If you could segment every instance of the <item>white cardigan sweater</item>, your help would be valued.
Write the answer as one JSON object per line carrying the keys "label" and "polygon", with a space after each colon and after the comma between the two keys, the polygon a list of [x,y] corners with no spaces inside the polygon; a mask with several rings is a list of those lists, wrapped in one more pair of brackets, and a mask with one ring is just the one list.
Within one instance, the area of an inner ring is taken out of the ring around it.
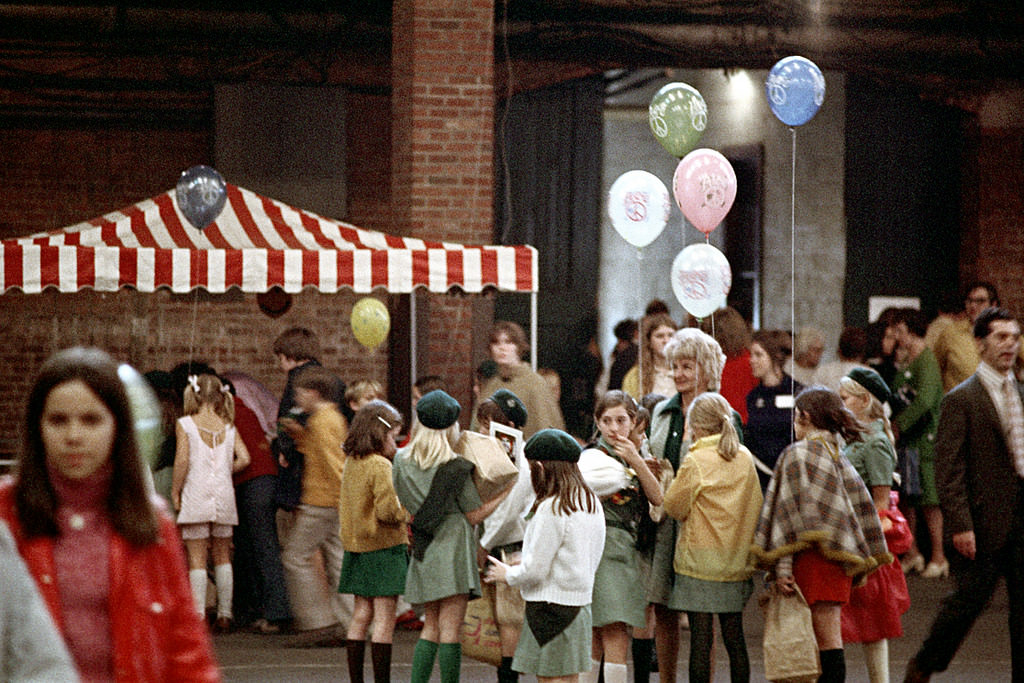
{"label": "white cardigan sweater", "polygon": [[521,564],[511,566],[506,574],[508,583],[519,588],[524,599],[531,602],[540,601],[570,606],[584,606],[591,603],[594,577],[603,552],[605,536],[605,520],[600,504],[594,513],[578,511],[569,515],[554,514],[552,498],[541,502],[527,524]]}

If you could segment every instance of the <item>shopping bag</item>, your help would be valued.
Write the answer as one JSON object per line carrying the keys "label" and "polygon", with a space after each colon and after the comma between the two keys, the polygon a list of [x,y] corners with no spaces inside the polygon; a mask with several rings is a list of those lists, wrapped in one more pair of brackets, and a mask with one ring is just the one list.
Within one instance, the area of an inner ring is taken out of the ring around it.
{"label": "shopping bag", "polygon": [[501,664],[501,646],[497,623],[494,613],[494,604],[489,596],[494,594],[490,591],[486,591],[484,597],[473,599],[468,602],[460,636],[462,655],[469,657],[496,667]]}
{"label": "shopping bag", "polygon": [[810,609],[798,587],[793,595],[785,595],[774,586],[763,595],[760,602],[765,618],[763,645],[765,675],[768,681],[791,683],[810,683],[817,680],[821,672],[817,642],[815,637]]}
{"label": "shopping bag", "polygon": [[518,469],[505,450],[495,438],[474,432],[462,432],[454,451],[474,464],[473,479],[482,501],[486,502],[505,490],[516,477]]}

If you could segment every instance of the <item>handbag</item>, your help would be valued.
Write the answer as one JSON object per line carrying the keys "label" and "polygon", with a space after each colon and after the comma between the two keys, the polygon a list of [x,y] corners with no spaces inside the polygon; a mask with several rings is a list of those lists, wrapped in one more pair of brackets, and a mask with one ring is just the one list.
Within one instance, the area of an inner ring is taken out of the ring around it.
{"label": "handbag", "polygon": [[483,597],[473,599],[468,602],[460,634],[460,641],[463,655],[491,665],[497,667],[501,665],[501,646],[499,632],[494,612],[493,591],[485,591]]}
{"label": "handbag", "polygon": [[759,599],[765,620],[763,640],[763,648],[765,675],[768,681],[791,683],[810,683],[817,680],[821,672],[817,642],[815,637],[810,608],[797,586],[793,595],[786,595],[773,586]]}
{"label": "handbag", "polygon": [[505,450],[495,438],[474,432],[462,432],[454,451],[474,465],[473,480],[482,501],[487,502],[505,490],[518,474],[518,469]]}

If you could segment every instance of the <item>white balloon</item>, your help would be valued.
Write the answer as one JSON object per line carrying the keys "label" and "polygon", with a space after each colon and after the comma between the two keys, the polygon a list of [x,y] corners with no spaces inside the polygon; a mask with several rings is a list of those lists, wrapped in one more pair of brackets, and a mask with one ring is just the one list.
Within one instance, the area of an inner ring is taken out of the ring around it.
{"label": "white balloon", "polygon": [[715,247],[705,243],[697,243],[686,247],[678,253],[673,262],[671,272],[671,284],[675,295],[685,310],[698,318],[704,318],[725,305],[727,296],[731,288],[732,275],[729,263],[724,254]]}
{"label": "white balloon", "polygon": [[614,228],[629,243],[637,247],[643,247],[649,244],[660,235],[667,222],[670,210],[669,193],[663,182],[654,175],[642,170],[632,170],[621,175],[613,184],[609,192],[608,203],[608,211]]}

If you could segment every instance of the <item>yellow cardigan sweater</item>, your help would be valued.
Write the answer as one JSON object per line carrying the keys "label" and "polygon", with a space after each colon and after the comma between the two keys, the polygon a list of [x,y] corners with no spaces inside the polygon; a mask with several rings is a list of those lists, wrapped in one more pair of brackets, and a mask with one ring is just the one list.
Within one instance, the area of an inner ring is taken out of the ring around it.
{"label": "yellow cardigan sweater", "polygon": [[370,552],[408,543],[405,524],[409,519],[409,515],[399,502],[392,480],[392,463],[378,453],[360,458],[350,457],[346,459],[342,476],[339,512],[342,543],[346,552]]}
{"label": "yellow cardigan sweater", "polygon": [[751,452],[741,446],[733,461],[726,461],[716,452],[720,434],[699,439],[690,448],[664,498],[664,511],[680,522],[674,558],[675,573],[711,581],[739,581],[748,579],[753,572],[749,551],[758,521],[763,499]]}
{"label": "yellow cardigan sweater", "polygon": [[323,507],[336,507],[339,501],[342,469],[345,459],[342,446],[347,436],[347,427],[345,419],[333,404],[327,404],[317,409],[309,418],[303,430],[295,438],[297,449],[305,455],[301,500],[302,504]]}

